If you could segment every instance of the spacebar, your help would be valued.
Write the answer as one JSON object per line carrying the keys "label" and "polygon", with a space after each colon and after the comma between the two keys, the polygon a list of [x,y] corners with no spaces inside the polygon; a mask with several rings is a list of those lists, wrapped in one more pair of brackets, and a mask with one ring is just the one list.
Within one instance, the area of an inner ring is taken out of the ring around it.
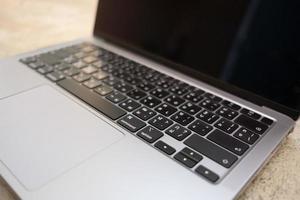
{"label": "spacebar", "polygon": [[126,114],[126,112],[120,108],[105,100],[99,95],[90,91],[90,90],[81,85],[78,84],[78,83],[71,79],[65,79],[58,82],[56,83],[60,86],[66,90],[91,106],[105,115],[114,120],[115,120]]}

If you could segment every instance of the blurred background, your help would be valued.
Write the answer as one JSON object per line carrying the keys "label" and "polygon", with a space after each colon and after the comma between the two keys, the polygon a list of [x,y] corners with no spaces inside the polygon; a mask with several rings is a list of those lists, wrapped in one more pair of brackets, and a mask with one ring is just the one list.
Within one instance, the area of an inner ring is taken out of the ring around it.
{"label": "blurred background", "polygon": [[97,0],[1,0],[0,9],[0,57],[4,57],[31,50],[53,44],[63,42],[92,34],[92,30],[94,21],[94,17],[96,10]]}

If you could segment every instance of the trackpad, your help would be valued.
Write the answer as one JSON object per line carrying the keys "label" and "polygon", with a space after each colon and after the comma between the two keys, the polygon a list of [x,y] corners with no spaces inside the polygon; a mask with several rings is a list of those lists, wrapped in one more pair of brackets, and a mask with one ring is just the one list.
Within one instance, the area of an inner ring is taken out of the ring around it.
{"label": "trackpad", "polygon": [[94,154],[106,148],[122,138],[123,134],[75,102],[49,86],[45,85],[34,89],[0,100],[0,111],[1,115],[0,130],[0,159],[24,186],[29,190],[35,190],[89,158]]}

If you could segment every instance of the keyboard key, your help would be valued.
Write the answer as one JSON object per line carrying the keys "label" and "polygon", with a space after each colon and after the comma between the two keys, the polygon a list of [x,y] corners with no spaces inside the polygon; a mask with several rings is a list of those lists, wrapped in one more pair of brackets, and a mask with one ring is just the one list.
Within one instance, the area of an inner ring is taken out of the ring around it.
{"label": "keyboard key", "polygon": [[88,64],[90,64],[98,60],[99,59],[93,56],[88,56],[84,58],[83,57],[83,61]]}
{"label": "keyboard key", "polygon": [[96,92],[102,96],[104,96],[112,92],[113,90],[108,86],[103,84],[103,85],[100,86],[95,89],[95,93]]}
{"label": "keyboard key", "polygon": [[199,103],[199,107],[200,106],[207,109],[211,111],[214,111],[220,107],[220,104],[217,103],[210,99],[205,99],[205,100]]}
{"label": "keyboard key", "polygon": [[51,72],[53,73],[48,73],[46,76],[47,78],[54,82],[60,81],[61,80],[65,78],[64,74],[60,72]]}
{"label": "keyboard key", "polygon": [[185,155],[179,152],[180,153],[177,153],[174,157],[175,159],[186,166],[190,168],[194,167],[197,163],[196,162]]}
{"label": "keyboard key", "polygon": [[74,64],[72,63],[78,62],[78,60],[75,56],[71,55],[72,56],[69,56],[63,59],[63,61],[69,64]]}
{"label": "keyboard key", "polygon": [[148,91],[149,91],[155,88],[155,86],[151,84],[146,82],[143,82],[139,84],[138,83],[137,87],[147,92]]}
{"label": "keyboard key", "polygon": [[196,117],[205,122],[211,124],[218,120],[220,117],[217,115],[213,113],[206,110],[205,110],[201,112],[196,116]]}
{"label": "keyboard key", "polygon": [[91,64],[94,66],[98,68],[100,68],[107,64],[107,63],[102,60],[99,60]]}
{"label": "keyboard key", "polygon": [[150,124],[157,128],[161,130],[163,130],[167,128],[174,123],[170,120],[166,118],[161,115],[159,115],[155,117],[149,121]]}
{"label": "keyboard key", "polygon": [[180,109],[188,113],[189,114],[193,115],[199,112],[201,109],[200,107],[193,104],[189,102],[186,103],[181,106],[180,105]]}
{"label": "keyboard key", "polygon": [[119,82],[113,85],[113,87],[117,90],[124,93],[128,92],[133,89],[133,87],[123,82]]}
{"label": "keyboard key", "polygon": [[220,109],[216,111],[216,114],[221,115],[221,116],[226,118],[230,120],[234,119],[238,114],[238,112],[232,110],[226,107],[221,107]]}
{"label": "keyboard key", "polygon": [[259,137],[260,136],[252,132],[247,129],[243,128],[241,128],[233,135],[237,138],[249,144],[254,144],[256,142]]}
{"label": "keyboard key", "polygon": [[156,142],[154,146],[162,151],[168,155],[171,155],[177,151],[174,149],[174,148],[162,141],[157,141],[159,142]]}
{"label": "keyboard key", "polygon": [[55,54],[48,53],[46,53],[41,55],[37,58],[46,65],[52,66],[56,64],[59,64],[60,62],[60,58],[54,55]]}
{"label": "keyboard key", "polygon": [[59,87],[60,86],[71,93],[79,98],[97,110],[101,112],[111,119],[115,120],[126,114],[126,112],[120,108],[105,100],[95,93],[91,92],[90,90],[85,87],[80,85],[76,82],[71,79],[64,79],[58,82]]}
{"label": "keyboard key", "polygon": [[201,165],[196,168],[195,172],[208,180],[213,183],[215,183],[219,178],[219,176],[210,170],[205,167]]}
{"label": "keyboard key", "polygon": [[119,104],[120,107],[128,111],[129,112],[133,111],[134,110],[141,106],[142,105],[130,99],[128,99]]}
{"label": "keyboard key", "polygon": [[118,119],[118,123],[127,129],[132,132],[135,132],[139,130],[145,126],[146,126],[146,123],[145,123],[137,118],[131,115],[126,115],[126,116],[122,118],[119,121]]}
{"label": "keyboard key", "polygon": [[82,73],[83,72],[87,74],[91,74],[97,71],[97,68],[91,65],[88,65],[88,66],[82,69]]}
{"label": "keyboard key", "polygon": [[222,98],[217,96],[210,93],[205,93],[203,96],[215,102],[219,102],[223,99]]}
{"label": "keyboard key", "polygon": [[72,65],[65,63],[61,63],[57,65],[55,65],[55,69],[61,71],[65,70],[72,67]]}
{"label": "keyboard key", "polygon": [[51,72],[54,71],[54,67],[50,66],[43,66],[45,67],[41,67],[37,69],[38,72],[42,74],[46,74]]}
{"label": "keyboard key", "polygon": [[146,141],[150,143],[152,143],[156,141],[163,136],[163,133],[155,128],[150,126],[147,126],[137,133],[137,137],[138,136]]}
{"label": "keyboard key", "polygon": [[105,83],[109,85],[110,86],[116,85],[116,84],[120,82],[120,80],[114,77],[110,76],[106,78],[102,81]]}
{"label": "keyboard key", "polygon": [[188,148],[184,148],[181,152],[183,154],[193,160],[198,163],[199,162],[203,159],[203,157],[194,151]]}
{"label": "keyboard key", "polygon": [[194,120],[194,117],[193,117],[188,114],[181,111],[178,112],[171,117],[171,119],[180,124],[184,126],[188,125],[190,123]]}
{"label": "keyboard key", "polygon": [[164,103],[160,105],[155,109],[155,110],[161,114],[163,114],[165,116],[169,116],[176,112],[177,110],[177,109],[165,103]]}
{"label": "keyboard key", "polygon": [[44,63],[37,61],[38,62],[30,63],[29,62],[28,66],[33,69],[37,69],[41,67],[44,67],[46,65]]}
{"label": "keyboard key", "polygon": [[92,78],[88,80],[83,83],[83,85],[84,85],[89,88],[92,89],[101,85],[102,83],[96,79]]}
{"label": "keyboard key", "polygon": [[242,126],[243,126],[251,131],[252,131],[259,134],[263,134],[268,128],[268,126],[262,123],[255,120],[244,115],[239,115],[234,121],[238,124]]}
{"label": "keyboard key", "polygon": [[168,104],[169,103],[174,106],[178,106],[185,102],[186,101],[181,98],[174,95],[172,95],[168,96],[165,100]]}
{"label": "keyboard key", "polygon": [[143,108],[139,108],[137,111],[136,110],[133,114],[141,119],[146,121],[147,120],[151,118],[156,115],[156,112],[155,112],[150,109],[146,107],[141,107]]}
{"label": "keyboard key", "polygon": [[101,80],[108,77],[108,74],[100,70],[99,71],[93,74],[93,77],[99,80]]}
{"label": "keyboard key", "polygon": [[74,79],[79,82],[82,82],[88,80],[90,77],[91,76],[83,73],[79,73],[81,74],[78,74],[74,76],[73,75],[73,79]]}
{"label": "keyboard key", "polygon": [[86,63],[80,60],[81,61],[76,62],[72,64],[75,68],[80,69],[85,67],[88,65]]}
{"label": "keyboard key", "polygon": [[160,99],[164,98],[170,94],[166,91],[160,88],[155,88],[157,89],[152,90],[150,93],[154,96]]}
{"label": "keyboard key", "polygon": [[264,117],[261,119],[261,123],[262,122],[268,125],[272,125],[273,124],[273,120],[270,119],[266,117]]}
{"label": "keyboard key", "polygon": [[174,124],[174,125],[170,127],[170,128],[165,131],[165,133],[166,133],[172,137],[179,141],[181,141],[191,134],[191,131],[177,124]]}
{"label": "keyboard key", "polygon": [[160,104],[162,102],[156,98],[151,96],[147,96],[147,97],[141,100],[140,102],[145,105],[151,108],[152,108]]}
{"label": "keyboard key", "polygon": [[237,161],[238,157],[232,154],[213,143],[195,134],[194,134],[184,141],[184,145],[185,144],[196,151],[206,156],[226,168],[229,168]]}
{"label": "keyboard key", "polygon": [[142,91],[137,89],[134,89],[127,93],[128,96],[136,100],[138,100],[146,96],[147,94],[143,92]]}
{"label": "keyboard key", "polygon": [[223,118],[221,119],[217,122],[216,123],[214,126],[219,129],[229,134],[233,133],[235,130],[239,128],[240,127],[236,124],[234,124],[234,123]]}
{"label": "keyboard key", "polygon": [[71,68],[64,70],[64,74],[68,76],[73,76],[80,73],[80,70],[74,67],[71,67]]}
{"label": "keyboard key", "polygon": [[224,100],[220,103],[223,105],[234,110],[239,111],[237,110],[241,109],[241,106],[238,105],[231,102],[227,100]]}
{"label": "keyboard key", "polygon": [[114,103],[118,103],[126,99],[126,97],[120,93],[118,92],[114,92],[105,97],[107,98],[107,99]]}
{"label": "keyboard key", "polygon": [[262,116],[260,115],[259,114],[247,109],[243,108],[240,112],[243,114],[245,114],[247,116],[257,120],[258,119]]}
{"label": "keyboard key", "polygon": [[37,61],[36,58],[37,57],[29,57],[25,58],[19,59],[21,60],[19,61],[27,65],[31,63],[33,63]]}
{"label": "keyboard key", "polygon": [[189,129],[197,133],[198,134],[203,136],[210,132],[213,128],[211,128],[213,127],[205,123],[200,121],[201,120],[196,120],[196,121],[192,123],[192,124],[188,126]]}
{"label": "keyboard key", "polygon": [[221,146],[236,154],[240,156],[244,154],[247,150],[249,147],[248,145],[242,142],[241,142],[233,137],[221,131],[216,129],[216,130],[209,134],[207,138],[212,141]]}
{"label": "keyboard key", "polygon": [[187,90],[183,87],[181,87],[177,85],[174,85],[176,86],[171,86],[173,87],[169,88],[169,91],[175,94],[180,96],[185,94],[189,91]]}

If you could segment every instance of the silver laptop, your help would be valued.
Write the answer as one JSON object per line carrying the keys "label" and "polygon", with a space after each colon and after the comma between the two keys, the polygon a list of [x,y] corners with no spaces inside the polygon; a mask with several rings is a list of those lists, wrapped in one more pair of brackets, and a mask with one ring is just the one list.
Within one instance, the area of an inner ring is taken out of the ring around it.
{"label": "silver laptop", "polygon": [[272,12],[281,9],[280,5],[269,8],[265,1],[187,1],[129,0],[125,1],[101,0],[99,4],[93,36],[57,45],[1,60],[0,69],[0,174],[20,199],[29,200],[100,200],[142,200],[165,199],[180,200],[185,199],[196,200],[200,199],[227,200],[237,198],[276,150],[281,142],[292,130],[299,113],[299,102],[284,77],[292,78],[292,64],[283,61],[275,43],[291,30],[287,29],[280,34],[274,32],[275,23],[284,26],[284,21],[273,19],[266,24],[260,22],[267,20]]}

